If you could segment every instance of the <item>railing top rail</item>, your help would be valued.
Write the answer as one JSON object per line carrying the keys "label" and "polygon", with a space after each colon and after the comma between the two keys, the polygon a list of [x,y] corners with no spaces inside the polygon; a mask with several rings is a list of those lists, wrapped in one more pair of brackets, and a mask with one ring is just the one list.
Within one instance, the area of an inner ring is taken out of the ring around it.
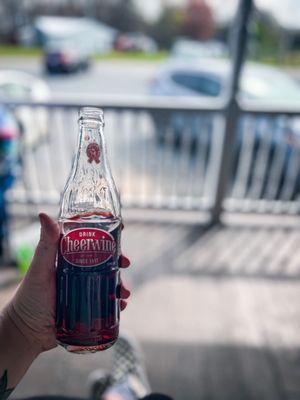
{"label": "railing top rail", "polygon": [[42,102],[38,102],[0,99],[0,103],[9,106],[20,106],[43,107],[54,108],[58,107],[69,108],[79,108],[87,105],[92,106],[97,106],[106,109],[136,111],[159,111],[163,110],[167,111],[202,112],[222,112],[226,105],[225,101],[220,99],[188,98],[183,100],[172,97],[135,96],[114,96],[84,95],[63,96],[57,94],[47,101]]}
{"label": "railing top rail", "polygon": [[250,100],[252,101],[239,100],[239,107],[242,112],[249,114],[260,115],[260,114],[265,115],[278,115],[278,114],[290,116],[295,116],[300,115],[300,101],[299,103],[271,101],[266,102],[264,101],[258,101]]}
{"label": "railing top rail", "polygon": [[[154,111],[187,112],[196,113],[194,112],[207,113],[224,112],[228,104],[226,99],[192,98],[181,99],[170,97],[136,96],[114,96],[83,95],[54,96],[47,101],[25,101],[0,99],[0,104],[12,107],[22,106],[54,108],[61,107],[66,109],[77,108],[88,105],[93,106],[97,106],[107,110],[132,111]],[[243,113],[260,115],[276,115],[280,114],[293,116],[300,115],[300,103],[283,102],[250,101],[238,100],[238,109]]]}

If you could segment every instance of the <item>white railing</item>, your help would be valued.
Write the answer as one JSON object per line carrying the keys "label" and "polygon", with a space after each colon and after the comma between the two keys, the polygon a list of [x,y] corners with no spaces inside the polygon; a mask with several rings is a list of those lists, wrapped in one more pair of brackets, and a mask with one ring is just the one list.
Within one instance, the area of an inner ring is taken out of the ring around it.
{"label": "white railing", "polygon": [[[65,98],[56,99],[49,103],[4,103],[13,110],[24,126],[24,134],[22,138],[22,153],[23,165],[22,172],[8,198],[12,204],[22,204],[27,206],[56,205],[70,169],[72,155],[75,149],[77,113],[79,107],[88,104],[102,107],[105,111],[106,123],[105,129],[112,169],[121,193],[123,205],[127,207],[184,210],[205,210],[213,212],[216,201],[221,202],[216,197],[224,169],[220,164],[226,143],[224,137],[228,105],[224,102],[211,100],[176,102],[172,99],[136,98],[126,102],[122,99],[107,99],[85,98],[83,103],[73,97],[71,101]],[[233,211],[295,214],[299,212],[300,167],[300,128],[299,117],[300,107],[288,108],[284,105],[275,107],[262,104],[237,104],[235,142],[232,155],[226,194],[221,200],[224,209]]]}

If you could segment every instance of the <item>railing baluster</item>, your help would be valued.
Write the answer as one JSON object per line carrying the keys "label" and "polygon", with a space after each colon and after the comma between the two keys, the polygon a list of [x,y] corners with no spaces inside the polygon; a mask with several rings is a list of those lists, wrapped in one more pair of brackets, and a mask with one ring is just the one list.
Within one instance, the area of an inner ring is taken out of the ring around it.
{"label": "railing baluster", "polygon": [[[113,111],[111,118],[110,131],[109,129],[108,135],[114,136],[114,146],[110,153],[112,157],[111,162],[112,162],[113,170],[117,175],[114,175],[120,194],[121,198],[121,202],[123,202],[124,188],[124,151],[120,153],[120,140],[124,141],[124,138],[120,138],[120,135],[122,116],[120,112]],[[119,154],[123,154],[123,158],[120,157]]]}
{"label": "railing baluster", "polygon": [[[255,123],[254,118],[250,116],[246,116],[244,120],[240,121],[241,123],[242,133],[239,134],[238,141],[241,140],[241,146],[239,154],[237,166],[236,177],[233,188],[231,197],[235,198],[245,198],[247,193],[249,180],[251,171],[251,167],[253,159],[254,148],[255,142]],[[239,142],[237,146],[239,149]]]}
{"label": "railing baluster", "polygon": [[177,143],[176,132],[170,123],[166,131],[166,157],[168,161],[167,164],[168,168],[166,174],[166,190],[168,194],[169,202],[169,208],[176,209],[177,203],[178,198],[176,190],[177,171],[178,155],[178,148]]}
{"label": "railing baluster", "polygon": [[[271,164],[268,170],[268,179],[266,191],[265,198],[269,200],[275,200],[278,198],[280,191],[281,179],[284,167],[285,160],[286,158],[287,146],[284,140],[283,134],[285,126],[285,121],[276,120],[275,135],[275,141],[273,159],[271,160]],[[280,143],[276,142],[278,137],[279,142]]]}
{"label": "railing baluster", "polygon": [[170,166],[170,159],[174,154],[174,149],[170,145],[170,141],[172,140],[171,123],[165,130],[164,134],[164,138],[158,146],[160,145],[162,153],[161,160],[161,171],[160,176],[161,180],[160,183],[161,191],[161,195],[164,200],[164,204],[171,208],[172,208],[172,203],[170,200],[171,193],[170,186],[171,173]]}
{"label": "railing baluster", "polygon": [[169,120],[168,125],[163,127],[159,133],[160,137],[158,137],[155,143],[156,147],[153,154],[153,158],[156,162],[152,165],[158,169],[153,173],[157,173],[157,178],[155,181],[155,197],[154,204],[156,208],[160,208],[167,205],[166,200],[164,203],[164,175],[163,175],[165,163],[165,153],[167,146],[167,134],[171,121]]}
{"label": "railing baluster", "polygon": [[221,165],[220,167],[221,160],[221,156],[224,143],[225,120],[223,116],[219,115],[215,115],[217,116],[213,119],[213,123],[211,143],[210,158],[208,163],[207,170],[204,187],[204,198],[208,203],[209,206],[212,206],[217,196],[218,185],[219,181],[219,174],[221,170]]}
{"label": "railing baluster", "polygon": [[[208,167],[210,156],[212,149],[212,143],[213,127],[215,116],[206,116],[202,115],[197,121],[199,132],[199,137],[197,143],[196,166],[196,170],[198,170],[198,176],[199,177],[195,176],[194,185],[194,189],[198,195],[199,200],[205,196],[205,185]],[[201,127],[201,119],[202,123],[204,118],[204,125],[205,126]]]}
{"label": "railing baluster", "polygon": [[300,158],[300,154],[299,149],[291,149],[291,152],[289,157],[288,164],[285,177],[284,178],[284,183],[280,194],[280,198],[285,201],[291,201],[293,200],[293,196],[296,190],[296,185],[300,183],[298,182],[299,176]]}
{"label": "railing baluster", "polygon": [[132,142],[132,134],[135,130],[135,113],[130,114],[129,112],[125,112],[123,115],[124,132],[125,146],[124,145],[125,151],[125,164],[124,162],[125,167],[126,197],[128,204],[132,204],[134,200],[132,193],[132,187],[133,183],[136,179],[136,160],[131,159],[131,151],[133,143]]}
{"label": "railing baluster", "polygon": [[182,208],[188,210],[192,209],[193,202],[191,199],[192,188],[194,183],[191,179],[192,175],[192,171],[193,165],[192,166],[193,158],[193,153],[195,150],[195,139],[194,139],[196,135],[195,114],[190,114],[190,118],[186,133],[185,140],[183,143],[184,147],[183,148],[182,171],[182,187],[183,189]]}
{"label": "railing baluster", "polygon": [[144,166],[146,154],[146,149],[144,133],[141,125],[143,115],[139,112],[134,112],[134,130],[132,133],[132,142],[131,146],[132,154],[136,155],[139,154],[139,156],[133,157],[136,166],[134,167],[136,176],[133,182],[134,188],[132,191],[133,192],[134,202],[138,204],[142,203],[146,186],[144,171],[145,166]]}
{"label": "railing baluster", "polygon": [[187,198],[188,196],[188,203],[187,207],[193,209],[197,208],[201,210],[201,199],[203,196],[204,185],[204,181],[206,166],[208,135],[208,125],[205,116],[194,115],[194,130],[191,138],[193,146],[191,154],[191,158],[189,168],[189,172],[187,178],[188,184]]}
{"label": "railing baluster", "polygon": [[142,148],[141,153],[141,157],[140,164],[141,162],[140,177],[141,182],[140,187],[140,194],[139,199],[141,206],[145,206],[147,202],[148,192],[148,187],[147,180],[148,182],[147,170],[148,158],[147,145],[149,138],[149,128],[151,125],[151,123],[147,117],[144,112],[138,113],[138,121],[137,125],[139,129],[139,134],[142,142],[141,145]]}
{"label": "railing baluster", "polygon": [[23,140],[22,139],[23,144],[22,148],[23,168],[24,183],[26,190],[26,194],[27,202],[33,204],[37,205],[40,200],[40,187],[39,183],[38,170],[36,164],[35,155],[35,151],[29,143],[28,138],[29,133],[25,125],[25,130]]}
{"label": "railing baluster", "polygon": [[[50,199],[54,201],[58,201],[57,194],[57,188],[55,182],[57,174],[56,167],[58,164],[57,160],[54,160],[57,154],[56,151],[56,145],[52,150],[52,141],[55,134],[52,130],[49,130],[47,137],[45,138],[42,137],[41,140],[35,148],[36,156],[38,160],[39,168],[37,168],[37,171],[40,176],[39,179],[41,183],[41,193],[42,197],[46,197],[42,194],[45,194]],[[57,136],[60,136],[59,132]]]}
{"label": "railing baluster", "polygon": [[177,185],[177,190],[178,202],[181,208],[185,209],[187,206],[186,204],[188,187],[190,183],[188,180],[188,172],[190,165],[192,144],[193,126],[193,114],[189,114],[188,116],[181,115],[184,125],[183,131],[179,137],[179,157],[178,162],[177,177],[176,181]]}
{"label": "railing baluster", "polygon": [[249,193],[249,197],[255,199],[259,199],[263,196],[264,186],[266,175],[268,168],[268,162],[269,160],[273,136],[272,125],[270,129],[270,121],[260,121],[261,128],[261,132],[258,138],[258,149],[253,168],[253,178]]}

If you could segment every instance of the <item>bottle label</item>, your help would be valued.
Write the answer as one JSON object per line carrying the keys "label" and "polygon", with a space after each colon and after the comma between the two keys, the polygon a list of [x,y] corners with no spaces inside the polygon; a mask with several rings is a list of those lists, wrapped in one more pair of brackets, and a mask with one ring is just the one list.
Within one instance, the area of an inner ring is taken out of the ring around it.
{"label": "bottle label", "polygon": [[66,261],[74,266],[83,267],[91,267],[98,266],[105,263],[116,255],[117,251],[117,246],[114,238],[109,232],[94,228],[79,228],[68,232],[67,234],[62,237],[60,245],[60,251],[62,256]]}

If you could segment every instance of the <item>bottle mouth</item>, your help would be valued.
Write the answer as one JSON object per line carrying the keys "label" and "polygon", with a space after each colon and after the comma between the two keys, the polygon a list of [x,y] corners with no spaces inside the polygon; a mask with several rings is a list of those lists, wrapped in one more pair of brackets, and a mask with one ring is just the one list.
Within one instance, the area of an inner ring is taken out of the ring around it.
{"label": "bottle mouth", "polygon": [[103,125],[104,123],[104,113],[102,109],[97,107],[81,107],[79,111],[79,121],[86,120],[95,120],[100,121]]}

